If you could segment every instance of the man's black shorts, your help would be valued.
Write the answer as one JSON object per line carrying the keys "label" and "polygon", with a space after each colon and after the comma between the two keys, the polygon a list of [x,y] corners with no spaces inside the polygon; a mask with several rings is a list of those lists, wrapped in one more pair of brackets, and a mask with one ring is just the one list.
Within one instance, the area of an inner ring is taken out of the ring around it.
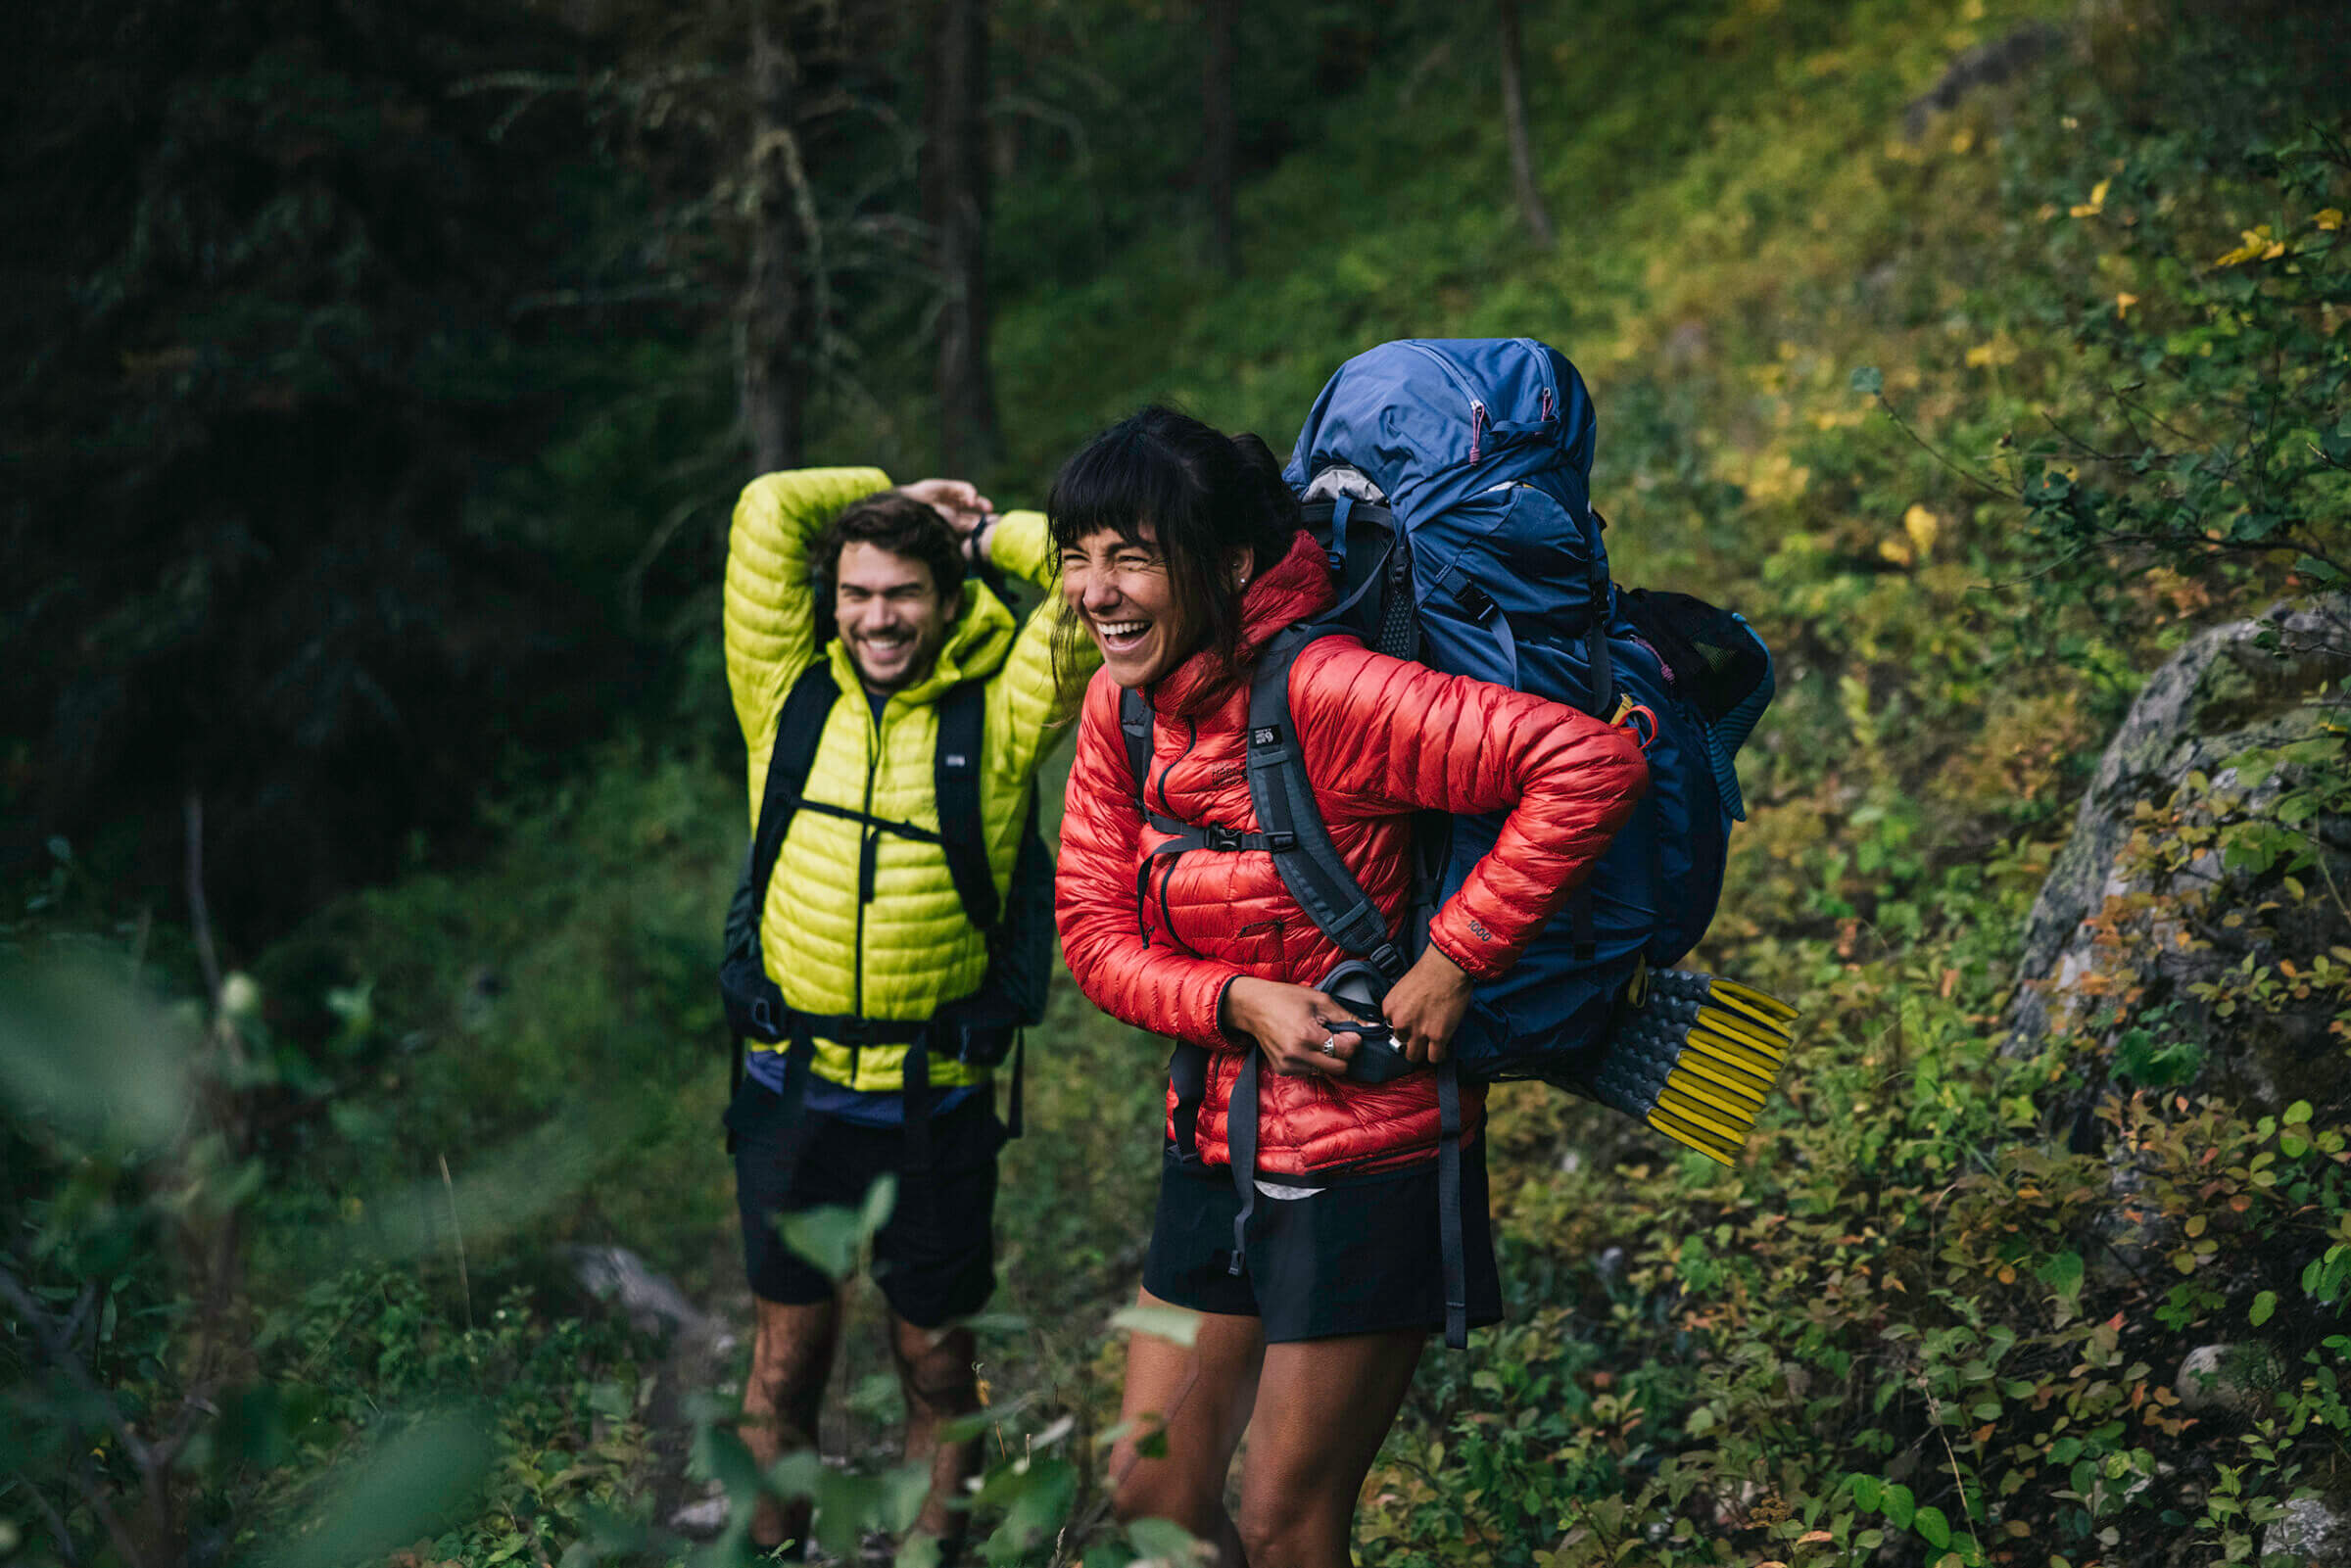
{"label": "man's black shorts", "polygon": [[874,1240],[874,1279],[896,1314],[917,1327],[936,1328],[979,1311],[994,1289],[992,1212],[997,1178],[996,1158],[1005,1136],[988,1093],[976,1094],[931,1121],[932,1172],[928,1181],[909,1180],[904,1170],[904,1130],[864,1126],[812,1111],[803,1112],[796,1150],[781,1095],[746,1077],[725,1118],[735,1137],[739,1204],[749,1283],[756,1297],[786,1305],[806,1305],[830,1299],[837,1287],[825,1274],[786,1247],[775,1225],[776,1215],[822,1207],[861,1208],[873,1181],[885,1171],[899,1174],[899,1194],[893,1213]]}

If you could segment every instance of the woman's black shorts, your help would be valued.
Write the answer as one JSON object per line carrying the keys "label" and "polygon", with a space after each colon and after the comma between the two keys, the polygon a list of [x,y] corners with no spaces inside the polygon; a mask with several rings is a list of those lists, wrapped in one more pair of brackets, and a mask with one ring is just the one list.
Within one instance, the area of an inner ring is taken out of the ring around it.
{"label": "woman's black shorts", "polygon": [[[1144,1288],[1160,1300],[1201,1311],[1261,1317],[1268,1344],[1407,1328],[1444,1329],[1445,1304],[1435,1160],[1391,1172],[1319,1178],[1261,1177],[1246,1236],[1245,1270],[1237,1277],[1228,1271],[1239,1197],[1227,1168],[1181,1161],[1171,1146],[1164,1167],[1155,1224],[1145,1264]],[[1462,1190],[1468,1323],[1477,1327],[1501,1321],[1500,1288],[1488,1218],[1488,1186],[1482,1136],[1463,1149]]]}
{"label": "woman's black shorts", "polygon": [[979,1093],[932,1119],[932,1174],[926,1182],[905,1177],[903,1129],[867,1126],[805,1110],[795,1132],[779,1094],[746,1076],[728,1112],[727,1124],[735,1136],[738,1197],[748,1281],[756,1297],[786,1305],[809,1305],[833,1297],[836,1282],[785,1245],[776,1226],[777,1215],[822,1207],[861,1208],[874,1179],[887,1171],[900,1175],[898,1203],[873,1243],[873,1277],[896,1315],[919,1328],[936,1328],[979,1311],[994,1289],[992,1212],[997,1183],[997,1156],[1005,1137],[988,1093]]}

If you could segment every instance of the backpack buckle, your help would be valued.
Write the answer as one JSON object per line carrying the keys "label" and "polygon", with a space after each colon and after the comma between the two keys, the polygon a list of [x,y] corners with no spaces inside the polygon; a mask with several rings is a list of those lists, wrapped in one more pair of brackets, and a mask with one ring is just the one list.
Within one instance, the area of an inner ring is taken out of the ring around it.
{"label": "backpack buckle", "polygon": [[1484,627],[1490,624],[1499,611],[1498,603],[1475,583],[1465,581],[1453,591],[1453,596],[1478,626]]}
{"label": "backpack buckle", "polygon": [[1291,852],[1297,845],[1296,833],[1281,832],[1265,834],[1267,850],[1275,854]]}
{"label": "backpack buckle", "polygon": [[1237,831],[1210,824],[1200,830],[1204,847],[1215,852],[1238,852],[1246,847],[1245,840],[1247,835]]}

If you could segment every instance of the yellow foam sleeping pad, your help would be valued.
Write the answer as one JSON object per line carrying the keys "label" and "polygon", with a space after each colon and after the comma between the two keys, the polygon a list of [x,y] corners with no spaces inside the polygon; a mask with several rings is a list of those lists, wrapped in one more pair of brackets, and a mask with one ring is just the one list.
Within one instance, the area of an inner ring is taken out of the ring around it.
{"label": "yellow foam sleeping pad", "polygon": [[1773,996],[1736,982],[1694,972],[1648,969],[1644,963],[1627,987],[1624,1005],[1581,1086],[1599,1100],[1719,1163],[1732,1164],[1749,1136],[1792,1047],[1796,1009]]}

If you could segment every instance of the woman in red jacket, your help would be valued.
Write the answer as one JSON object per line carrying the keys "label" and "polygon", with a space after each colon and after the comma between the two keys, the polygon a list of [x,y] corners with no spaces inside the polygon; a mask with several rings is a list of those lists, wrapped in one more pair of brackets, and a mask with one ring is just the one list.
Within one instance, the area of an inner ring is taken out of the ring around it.
{"label": "woman in red jacket", "polygon": [[[1254,435],[1229,438],[1186,416],[1153,407],[1105,432],[1065,465],[1049,505],[1067,607],[1105,657],[1085,695],[1059,854],[1058,920],[1070,971],[1090,999],[1125,1022],[1174,1037],[1165,1169],[1140,1300],[1203,1312],[1192,1347],[1138,1333],[1129,1342],[1123,1439],[1112,1461],[1121,1517],[1168,1516],[1252,1568],[1348,1564],[1354,1502],[1431,1329],[1444,1321],[1436,1179],[1439,1114],[1435,1072],[1417,1069],[1375,1085],[1345,1076],[1358,1045],[1346,1007],[1314,987],[1344,956],[1294,902],[1266,852],[1151,853],[1168,838],[1146,817],[1256,832],[1244,763],[1249,666],[1276,632],[1333,607],[1331,577],[1270,451]],[[1392,1035],[1415,1064],[1441,1062],[1478,979],[1505,972],[1600,855],[1647,784],[1640,752],[1628,735],[1551,701],[1375,654],[1349,638],[1323,638],[1300,652],[1288,678],[1295,735],[1334,845],[1397,932],[1408,910],[1415,812],[1510,812],[1497,843],[1431,922],[1425,951],[1383,999]],[[1500,1319],[1475,1091],[1468,1091],[1463,1139],[1469,1320]],[[1261,1052],[1255,1189],[1239,1266],[1232,1257],[1240,1202],[1226,1153],[1226,1111],[1250,1052]],[[1120,725],[1121,689],[1141,690],[1154,714],[1147,777],[1135,779]],[[1244,1428],[1252,1430],[1238,1525],[1223,1509],[1225,1474]],[[1141,1457],[1139,1439],[1164,1431],[1164,1455]]]}

